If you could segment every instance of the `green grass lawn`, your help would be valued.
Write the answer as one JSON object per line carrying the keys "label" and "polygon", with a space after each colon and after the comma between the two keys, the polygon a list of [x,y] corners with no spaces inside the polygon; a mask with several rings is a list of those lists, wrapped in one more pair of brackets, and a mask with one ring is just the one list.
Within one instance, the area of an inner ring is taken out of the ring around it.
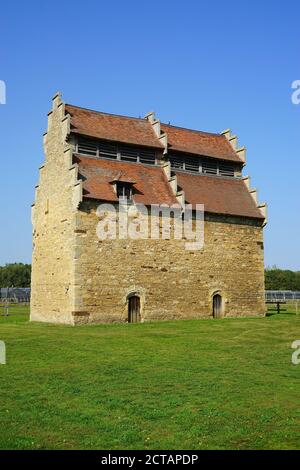
{"label": "green grass lawn", "polygon": [[300,316],[286,313],[259,319],[236,319],[166,322],[130,325],[108,325],[73,327],[29,323],[25,307],[14,309],[15,315],[0,318],[0,339],[7,343],[7,365],[0,365],[0,449],[7,449],[284,449],[300,449],[300,366],[291,365],[291,343],[300,337]]}

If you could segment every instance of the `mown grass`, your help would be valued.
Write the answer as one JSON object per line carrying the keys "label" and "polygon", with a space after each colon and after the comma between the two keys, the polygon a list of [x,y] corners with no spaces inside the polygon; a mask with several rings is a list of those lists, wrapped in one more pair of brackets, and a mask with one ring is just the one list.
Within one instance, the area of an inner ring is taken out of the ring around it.
{"label": "mown grass", "polygon": [[107,325],[74,327],[29,323],[25,310],[15,309],[15,315],[0,318],[0,339],[7,343],[7,365],[0,365],[0,449],[255,449],[300,449],[299,426],[300,367],[291,364],[291,343],[300,337],[300,316],[285,313],[258,319],[236,319],[166,322],[130,325]]}

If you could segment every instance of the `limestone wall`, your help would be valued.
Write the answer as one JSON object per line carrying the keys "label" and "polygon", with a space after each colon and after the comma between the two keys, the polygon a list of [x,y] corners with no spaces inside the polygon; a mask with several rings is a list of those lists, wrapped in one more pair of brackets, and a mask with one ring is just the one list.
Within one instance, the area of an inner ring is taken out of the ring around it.
{"label": "limestone wall", "polygon": [[250,221],[244,219],[226,218],[218,216],[206,216],[205,225],[205,244],[202,251],[187,251],[184,246],[185,240],[110,240],[100,241],[96,234],[96,227],[99,219],[96,214],[97,202],[85,202],[81,204],[77,217],[75,275],[76,293],[77,297],[75,322],[127,322],[127,295],[136,291],[141,297],[142,321],[185,318],[202,318],[212,316],[212,295],[218,291],[222,296],[224,315],[228,317],[233,316],[256,316],[265,314],[264,289],[263,234],[261,227]]}
{"label": "limestone wall", "polygon": [[76,208],[76,195],[77,171],[76,167],[72,167],[72,157],[70,145],[66,143],[66,137],[68,133],[68,121],[65,117],[64,106],[58,94],[53,101],[53,108],[48,117],[48,130],[44,140],[45,162],[40,171],[40,180],[36,190],[35,204],[32,209],[33,237],[31,302],[31,320],[69,323],[73,324],[74,284],[74,245],[75,241],[74,228]]}

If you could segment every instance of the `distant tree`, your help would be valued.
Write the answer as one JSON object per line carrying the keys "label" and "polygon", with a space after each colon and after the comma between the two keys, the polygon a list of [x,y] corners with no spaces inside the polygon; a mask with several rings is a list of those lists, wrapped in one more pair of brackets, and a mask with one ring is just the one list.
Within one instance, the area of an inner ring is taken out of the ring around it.
{"label": "distant tree", "polygon": [[11,264],[7,264],[4,266],[0,266],[0,288],[12,287],[30,287],[31,277],[31,264],[15,263]]}
{"label": "distant tree", "polygon": [[267,268],[265,272],[265,286],[266,290],[285,290],[300,291],[300,271],[283,270],[276,267],[274,268]]}

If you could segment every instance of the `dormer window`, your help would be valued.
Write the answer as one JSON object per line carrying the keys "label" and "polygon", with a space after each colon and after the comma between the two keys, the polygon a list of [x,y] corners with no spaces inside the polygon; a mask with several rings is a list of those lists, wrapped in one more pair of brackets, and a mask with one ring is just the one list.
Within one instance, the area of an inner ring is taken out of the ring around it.
{"label": "dormer window", "polygon": [[132,202],[134,187],[133,187],[136,182],[126,175],[119,173],[117,177],[110,181],[114,188],[114,190],[117,195],[118,199],[123,201],[127,200],[128,202]]}
{"label": "dormer window", "polygon": [[132,201],[133,185],[132,183],[127,183],[118,181],[116,184],[117,195],[119,199],[123,200]]}

